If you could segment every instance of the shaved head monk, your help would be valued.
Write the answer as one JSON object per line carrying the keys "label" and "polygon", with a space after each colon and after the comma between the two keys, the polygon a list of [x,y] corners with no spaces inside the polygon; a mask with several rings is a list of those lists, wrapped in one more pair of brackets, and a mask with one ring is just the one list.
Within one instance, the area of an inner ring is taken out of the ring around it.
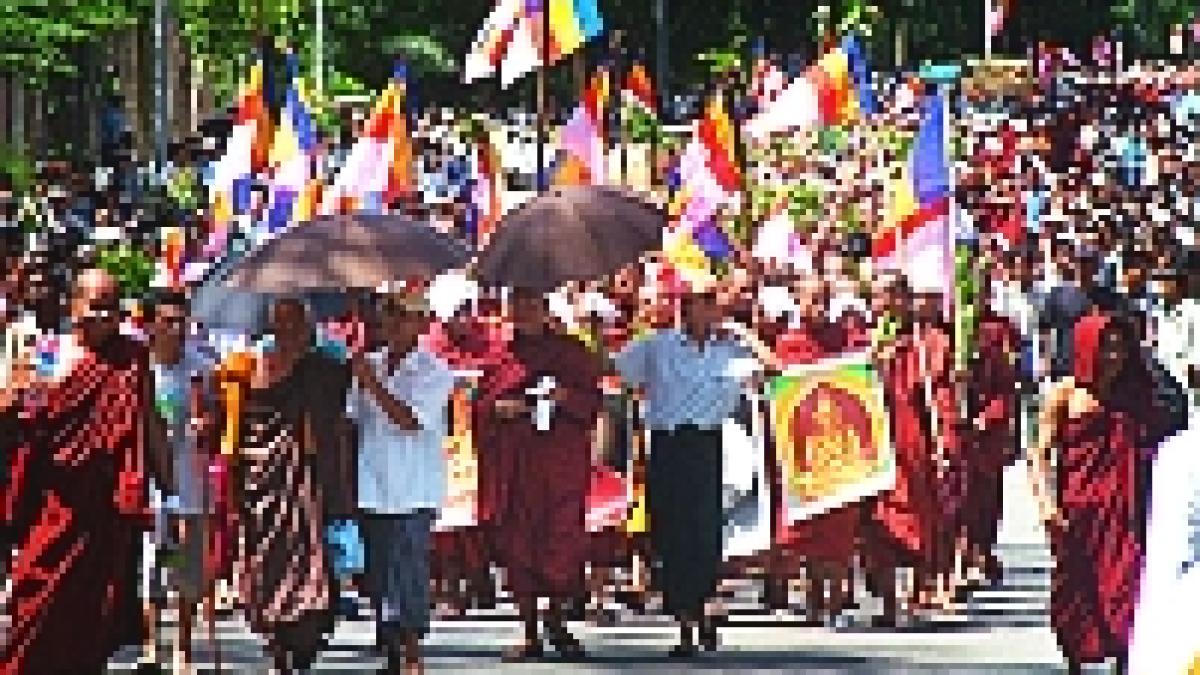
{"label": "shaved head monk", "polygon": [[16,534],[18,554],[12,573],[13,591],[3,611],[13,618],[7,642],[0,643],[0,674],[76,672],[102,672],[110,655],[122,644],[139,642],[139,608],[134,591],[139,533],[148,523],[146,452],[147,414],[150,390],[146,350],[119,333],[119,298],[114,278],[100,270],[88,270],[79,275],[71,301],[72,330],[61,353],[67,375],[62,379],[34,381],[19,397],[18,443],[5,468],[11,478],[0,494],[0,515]]}

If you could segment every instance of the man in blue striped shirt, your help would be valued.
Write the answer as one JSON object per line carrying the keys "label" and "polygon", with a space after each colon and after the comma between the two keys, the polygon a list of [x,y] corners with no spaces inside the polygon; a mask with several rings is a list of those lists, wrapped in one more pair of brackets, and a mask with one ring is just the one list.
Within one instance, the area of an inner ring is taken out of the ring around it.
{"label": "man in blue striped shirt", "polygon": [[708,651],[717,648],[716,623],[704,613],[705,602],[715,591],[722,554],[722,463],[721,424],[735,413],[741,394],[741,383],[734,373],[735,361],[751,356],[750,350],[718,333],[723,311],[713,291],[703,291],[684,297],[681,329],[671,329],[654,333],[630,344],[615,359],[617,368],[627,385],[644,388],[647,398],[646,422],[652,433],[647,482],[647,500],[651,545],[660,564],[657,581],[662,589],[667,610],[679,619],[681,631],[680,643],[671,651],[673,656],[686,657],[696,653],[693,626],[699,626],[700,643]]}

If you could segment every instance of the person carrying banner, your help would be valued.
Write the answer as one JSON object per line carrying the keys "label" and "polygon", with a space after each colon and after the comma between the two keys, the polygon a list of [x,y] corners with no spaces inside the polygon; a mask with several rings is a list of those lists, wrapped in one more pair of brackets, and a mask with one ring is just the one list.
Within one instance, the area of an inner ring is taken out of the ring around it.
{"label": "person carrying banner", "polygon": [[722,423],[735,413],[743,386],[732,370],[733,361],[753,355],[749,349],[717,334],[723,311],[712,288],[690,292],[682,302],[682,327],[657,331],[628,344],[613,360],[626,385],[644,388],[647,398],[646,421],[652,432],[647,482],[647,501],[651,547],[660,564],[654,577],[663,592],[666,610],[680,620],[681,640],[671,651],[673,657],[689,657],[697,651],[694,630],[698,625],[700,644],[709,651],[716,650],[718,637],[715,620],[705,614],[705,603],[715,592],[722,551]]}
{"label": "person carrying banner", "polygon": [[876,358],[883,380],[897,462],[895,487],[866,502],[862,534],[862,548],[869,589],[883,600],[882,625],[895,625],[897,613],[896,572],[898,568],[912,568],[915,576],[911,599],[930,588],[937,572],[938,526],[941,520],[936,469],[936,436],[930,429],[931,419],[926,375],[931,371],[929,349],[922,345],[912,308],[912,294],[905,278],[891,278],[886,286],[881,316],[888,338],[877,341]]}
{"label": "person carrying banner", "polygon": [[[858,532],[859,510],[856,505],[845,505],[803,521],[788,523],[783,511],[777,520],[776,551],[772,559],[768,597],[775,605],[786,604],[787,580],[790,575],[790,567],[786,558],[793,553],[803,556],[807,565],[808,597],[806,606],[811,624],[821,623],[826,613],[832,618],[840,615],[846,606],[852,584],[850,580],[850,565],[855,549]],[[828,319],[828,288],[812,276],[799,280],[801,316],[775,340],[775,356],[782,366],[811,364],[841,352],[846,345],[846,336],[842,326]],[[794,429],[795,434],[806,438],[816,429]],[[815,447],[821,441],[810,437],[808,445]],[[778,503],[775,508],[782,509],[784,504]],[[810,461],[819,461],[818,457],[810,457]]]}
{"label": "person carrying banner", "polygon": [[511,343],[512,358],[482,385],[483,425],[478,429],[480,446],[489,446],[492,475],[485,486],[496,493],[485,498],[495,510],[493,540],[498,558],[508,572],[508,581],[517,602],[525,628],[524,641],[505,655],[511,659],[534,658],[541,654],[537,609],[538,598],[550,598],[550,608],[546,620],[550,643],[558,652],[571,657],[582,656],[582,646],[565,628],[563,611],[585,593],[584,568],[589,552],[589,538],[584,522],[589,481],[591,434],[602,403],[599,385],[602,370],[597,359],[580,341],[553,330],[542,294],[519,288],[514,294],[514,336]]}

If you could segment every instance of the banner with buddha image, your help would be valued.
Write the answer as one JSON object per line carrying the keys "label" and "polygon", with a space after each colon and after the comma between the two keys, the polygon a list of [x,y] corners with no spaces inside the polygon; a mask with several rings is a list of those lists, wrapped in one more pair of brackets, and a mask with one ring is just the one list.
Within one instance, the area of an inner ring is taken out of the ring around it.
{"label": "banner with buddha image", "polygon": [[447,490],[444,502],[433,529],[440,531],[470,527],[477,524],[478,495],[478,464],[474,438],[471,426],[472,389],[469,383],[460,381],[453,392],[450,399],[451,433],[446,436],[443,445],[446,456]]}
{"label": "banner with buddha image", "polygon": [[789,522],[800,521],[892,488],[895,480],[895,454],[891,441],[881,379],[864,354],[791,368],[771,382],[771,407],[786,517]]}

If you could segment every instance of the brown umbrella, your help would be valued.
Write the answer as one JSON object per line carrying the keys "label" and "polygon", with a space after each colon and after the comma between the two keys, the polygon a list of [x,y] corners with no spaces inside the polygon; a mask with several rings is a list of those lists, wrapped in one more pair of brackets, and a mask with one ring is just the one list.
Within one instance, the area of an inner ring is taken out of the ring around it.
{"label": "brown umbrella", "polygon": [[462,267],[468,262],[470,254],[466,246],[451,236],[435,230],[428,223],[403,216],[355,214],[320,218],[288,230],[238,262],[222,285],[265,293],[289,293],[325,289],[374,288],[385,282],[401,280],[415,276],[431,277],[447,270]]}
{"label": "brown umbrella", "polygon": [[490,286],[502,285],[539,290],[551,290],[568,281],[601,278],[638,259],[644,252],[660,248],[665,217],[662,211],[631,193],[608,187],[585,186],[559,188],[539,195],[503,218],[487,248],[481,253],[477,269],[479,281]]}

